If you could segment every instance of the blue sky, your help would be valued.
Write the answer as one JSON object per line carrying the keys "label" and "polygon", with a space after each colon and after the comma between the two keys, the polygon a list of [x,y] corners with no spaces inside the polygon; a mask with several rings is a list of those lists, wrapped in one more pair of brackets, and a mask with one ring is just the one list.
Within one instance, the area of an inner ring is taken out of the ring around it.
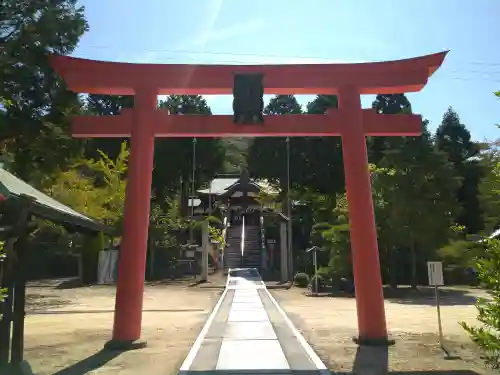
{"label": "blue sky", "polygon": [[[392,0],[254,0],[250,1],[232,0],[125,0],[81,0],[80,4],[85,6],[90,31],[84,35],[74,56],[101,60],[149,63],[223,63],[227,64],[262,63],[315,63],[376,61],[406,58],[448,50],[449,54],[443,66],[431,79],[423,91],[408,95],[415,113],[421,114],[430,121],[430,130],[437,128],[448,106],[452,106],[477,140],[500,138],[500,130],[493,125],[500,122],[500,101],[491,94],[500,89],[500,49],[498,48],[500,0],[461,1],[455,0],[422,0],[407,2]],[[207,98],[214,114],[229,114],[232,110],[230,97],[213,96]],[[363,97],[363,106],[369,107],[374,97]],[[304,104],[311,100],[311,96],[299,96],[299,101]]]}

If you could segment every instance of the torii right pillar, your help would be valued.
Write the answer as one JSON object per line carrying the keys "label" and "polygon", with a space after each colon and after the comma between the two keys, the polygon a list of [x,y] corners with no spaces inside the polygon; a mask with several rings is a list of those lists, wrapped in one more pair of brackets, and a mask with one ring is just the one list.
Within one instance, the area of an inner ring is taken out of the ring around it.
{"label": "torii right pillar", "polygon": [[360,94],[357,88],[352,86],[339,87],[338,94],[339,108],[341,120],[341,134],[346,188],[349,208],[351,249],[357,309],[359,336],[354,340],[360,344],[374,345],[391,343],[388,339],[387,332],[380,264],[369,168],[365,133],[363,126]]}

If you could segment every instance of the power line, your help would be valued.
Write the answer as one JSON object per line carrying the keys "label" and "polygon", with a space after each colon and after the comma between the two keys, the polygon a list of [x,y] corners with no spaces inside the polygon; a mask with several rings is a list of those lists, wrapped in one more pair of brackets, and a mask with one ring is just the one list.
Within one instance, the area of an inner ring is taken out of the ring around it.
{"label": "power line", "polygon": [[[200,51],[185,49],[174,49],[140,48],[133,48],[133,52],[161,52],[173,54],[184,54],[207,55],[230,56],[265,58],[299,59],[322,60],[328,61],[335,60],[342,60],[348,62],[359,62],[360,59],[345,58],[329,56],[307,55],[291,55],[269,54],[247,53],[241,53],[218,51]],[[459,63],[483,66],[500,67],[500,62],[493,62],[461,60],[455,60],[455,62]],[[110,50],[114,47],[103,45],[84,45],[80,48],[99,49],[103,49]],[[376,62],[376,60],[364,59],[367,62]],[[234,63],[246,63],[241,61],[234,61]],[[174,59],[172,56],[170,59]]]}
{"label": "power line", "polygon": [[[239,53],[235,53],[214,51],[199,51],[183,50],[179,49],[175,50],[161,49],[142,49],[141,52],[155,52],[178,53],[183,53],[197,55],[211,55],[243,57],[265,58],[297,59],[323,60],[327,63],[333,60],[342,60],[348,62],[361,62],[358,60],[329,57],[311,56],[296,56],[271,54],[267,55],[263,54]],[[473,69],[454,69],[446,71],[455,74],[483,74],[483,77],[441,77],[448,80],[467,81],[483,81],[493,83],[500,83],[500,71],[493,71]],[[226,60],[218,60],[207,63],[200,62],[200,59],[192,56],[183,56],[182,60],[192,61],[197,63],[210,65],[211,63],[220,64],[228,64],[249,65],[260,64],[260,61]],[[487,65],[493,67],[498,65],[500,68],[500,63],[487,63],[470,61],[469,63],[473,65]],[[164,61],[178,61],[180,57],[168,56],[162,56],[160,59]],[[87,48],[103,48],[110,49],[107,46],[84,46]],[[369,63],[374,61],[365,61]],[[271,64],[273,62],[265,62]]]}
{"label": "power line", "polygon": [[[466,78],[462,77],[445,77],[448,79],[469,81],[470,80],[486,80],[492,82],[499,82],[496,78],[500,79],[500,71],[491,71],[469,70],[465,69],[461,70],[454,69],[452,70],[447,70],[447,72],[458,74],[466,73],[479,74],[483,74],[483,77],[470,77]],[[259,64],[259,61],[228,60],[218,60],[213,62],[217,64],[229,64],[250,65]],[[164,60],[170,61],[174,60],[177,61],[180,59],[173,57],[162,57],[161,60],[166,61]],[[183,58],[183,60],[193,61],[199,63],[199,59],[191,57]],[[491,78],[487,76],[492,74],[497,75]],[[212,65],[209,62],[204,64]],[[202,66],[204,63],[201,63]]]}

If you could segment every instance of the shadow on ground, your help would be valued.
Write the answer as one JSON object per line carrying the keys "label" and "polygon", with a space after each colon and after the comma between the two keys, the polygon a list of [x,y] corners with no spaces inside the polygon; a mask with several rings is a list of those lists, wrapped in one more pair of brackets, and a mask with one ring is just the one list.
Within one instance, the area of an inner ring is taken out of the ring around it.
{"label": "shadow on ground", "polygon": [[[115,309],[103,309],[99,310],[32,310],[26,313],[29,315],[60,315],[83,314],[91,314],[110,313],[114,313]],[[142,312],[160,312],[164,313],[166,312],[171,313],[194,312],[204,312],[204,309],[193,308],[191,309],[143,309]]]}
{"label": "shadow on ground", "polygon": [[439,370],[417,371],[389,371],[388,366],[388,347],[382,347],[360,346],[357,350],[353,365],[352,372],[347,373],[337,372],[335,374],[375,374],[380,375],[387,374],[410,375],[412,374],[417,375],[478,375],[477,372],[469,370]]}
{"label": "shadow on ground", "polygon": [[53,375],[81,375],[91,373],[105,365],[110,361],[119,356],[123,352],[119,351],[115,351],[103,349],[96,353],[91,356],[84,359],[57,372]]}
{"label": "shadow on ground", "polygon": [[[417,289],[412,289],[408,287],[402,287],[395,290],[389,287],[384,287],[384,295],[385,299],[394,303],[405,304],[425,305],[436,306],[435,292],[434,288],[422,286]],[[477,297],[471,293],[471,290],[466,288],[462,289],[458,288],[443,288],[439,290],[440,301],[440,305],[446,306],[461,305],[472,305],[476,303]],[[330,297],[343,298],[354,298],[355,296],[351,294],[336,290],[316,294],[308,292],[305,292],[306,296],[314,298]]]}
{"label": "shadow on ground", "polygon": [[69,305],[71,302],[70,300],[40,293],[28,293],[26,296],[26,309],[28,312],[34,310],[45,310],[53,308],[58,308]]}
{"label": "shadow on ground", "polygon": [[[397,375],[480,375],[477,372],[469,370],[440,370],[418,371],[389,371],[388,367],[389,359],[387,347],[379,347],[364,346],[358,347],[354,361],[352,372],[331,372],[332,375],[338,374],[341,375],[355,374],[363,375],[367,374],[372,375],[382,375],[386,374]],[[267,375],[271,374],[296,375],[323,375],[329,371],[324,371],[302,370],[282,370],[262,369],[260,370],[249,370],[245,371],[239,370],[194,371],[180,371],[178,375],[200,375],[217,374],[226,375],[243,374],[254,375],[258,374]]]}
{"label": "shadow on ground", "polygon": [[[479,373],[469,370],[439,370],[417,371],[389,371],[388,366],[388,347],[374,347],[364,346],[357,349],[352,372],[332,372],[331,375],[364,374],[371,374],[382,375],[386,374],[403,375],[479,375]],[[123,352],[104,349],[84,359],[57,372],[53,375],[81,375],[98,371],[109,362],[120,355]],[[242,374],[255,375],[259,374],[308,375],[319,375],[321,371],[303,370],[289,370],[262,369],[258,370],[225,370],[203,371],[179,371],[179,375],[205,375],[214,374],[229,375]]]}
{"label": "shadow on ground", "polygon": [[[44,288],[58,290],[73,289],[90,287],[99,288],[114,288],[116,284],[108,284],[82,283],[78,277],[67,277],[69,278],[47,279],[33,280],[28,282],[28,287],[35,288]],[[151,280],[145,281],[145,286],[181,285],[183,285],[194,282],[195,276],[188,276],[190,275],[176,278],[164,278],[156,280]]]}
{"label": "shadow on ground", "polygon": [[[432,306],[436,306],[435,289],[431,287],[419,287],[418,289],[404,288],[398,288],[398,290],[391,290],[393,289],[384,290],[384,296],[391,302],[402,304],[416,304],[421,305],[423,304]],[[475,295],[473,295],[469,289],[449,288],[441,288],[439,291],[439,298],[440,304],[444,306],[463,305],[471,305],[475,304],[477,299]]]}

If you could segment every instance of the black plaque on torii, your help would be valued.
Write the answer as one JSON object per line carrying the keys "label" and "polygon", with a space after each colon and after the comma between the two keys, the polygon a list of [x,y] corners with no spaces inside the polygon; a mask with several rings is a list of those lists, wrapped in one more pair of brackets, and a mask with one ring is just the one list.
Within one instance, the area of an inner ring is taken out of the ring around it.
{"label": "black plaque on torii", "polygon": [[264,74],[234,74],[233,93],[233,114],[234,112],[233,122],[241,124],[264,124],[264,118],[263,113],[264,107],[264,100],[263,102],[264,89],[263,82]]}

